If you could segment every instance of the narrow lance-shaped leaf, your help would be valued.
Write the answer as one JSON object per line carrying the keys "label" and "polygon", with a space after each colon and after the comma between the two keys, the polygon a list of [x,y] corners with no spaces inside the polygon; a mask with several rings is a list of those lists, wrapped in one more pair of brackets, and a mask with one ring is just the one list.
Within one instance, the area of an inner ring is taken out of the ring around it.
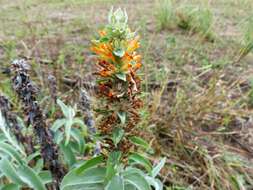
{"label": "narrow lance-shaped leaf", "polygon": [[105,168],[97,167],[93,167],[95,168],[90,168],[79,174],[77,173],[76,169],[71,170],[63,179],[61,185],[61,190],[104,190],[104,185],[103,185],[105,173]]}
{"label": "narrow lance-shaped leaf", "polygon": [[72,128],[71,131],[71,135],[75,140],[78,144],[80,153],[81,154],[84,152],[85,146],[84,136],[80,130],[76,128]]}
{"label": "narrow lance-shaped leaf", "polygon": [[0,112],[0,131],[2,131],[4,135],[10,144],[14,147],[21,153],[25,156],[26,155],[22,148],[21,147],[18,143],[16,139],[16,138],[13,137],[10,132],[8,128],[7,127],[6,121],[5,120],[3,116],[1,110]]}
{"label": "narrow lance-shaped leaf", "polygon": [[163,158],[152,170],[151,175],[152,177],[156,177],[159,173],[160,171],[164,166],[166,162],[166,158]]}
{"label": "narrow lance-shaped leaf", "polygon": [[51,171],[42,171],[38,174],[41,179],[43,183],[43,184],[47,184],[52,182],[52,176],[50,172]]}
{"label": "narrow lance-shaped leaf", "polygon": [[124,56],[125,52],[123,49],[118,49],[114,51],[113,50],[114,55],[115,55],[121,58],[122,57]]}
{"label": "narrow lance-shaped leaf", "polygon": [[125,190],[124,187],[124,182],[122,177],[117,175],[113,177],[106,187],[105,190]]}
{"label": "narrow lance-shaped leaf", "polygon": [[120,162],[120,161],[122,154],[122,153],[118,151],[115,151],[111,153],[110,154],[107,161],[106,170],[105,182],[106,184],[115,176],[117,172],[117,168]]}
{"label": "narrow lance-shaped leaf", "polygon": [[16,170],[15,169],[11,163],[10,161],[5,158],[2,158],[2,160],[0,160],[0,171],[9,179],[16,184],[20,185],[24,185],[24,183],[21,179],[17,174]]}
{"label": "narrow lance-shaped leaf", "polygon": [[32,188],[38,190],[46,190],[46,189],[41,179],[30,167],[23,165],[18,168],[17,173],[20,177],[22,180],[23,181]]}
{"label": "narrow lance-shaped leaf", "polygon": [[53,123],[52,128],[51,126],[52,131],[56,132],[59,128],[63,126],[67,121],[64,117],[63,119],[58,119]]}
{"label": "narrow lance-shaped leaf", "polygon": [[76,174],[79,174],[85,171],[90,168],[94,167],[103,162],[103,158],[104,160],[103,156],[98,156],[93,158],[89,160],[88,160],[78,168],[76,172],[78,173]]}
{"label": "narrow lance-shaped leaf", "polygon": [[149,144],[143,139],[139,137],[135,136],[131,137],[130,136],[130,141],[137,145],[138,145],[146,149],[149,149]]}
{"label": "narrow lance-shaped leaf", "polygon": [[60,107],[65,117],[68,118],[69,116],[69,107],[65,104],[59,99],[57,99],[57,103]]}
{"label": "narrow lance-shaped leaf", "polygon": [[16,151],[18,150],[16,150],[10,145],[6,143],[0,143],[0,151],[7,153],[9,155],[14,159],[20,164],[23,164],[23,160],[20,156],[19,152]]}
{"label": "narrow lance-shaped leaf", "polygon": [[130,184],[134,186],[137,190],[151,190],[151,189],[146,179],[141,175],[137,173],[134,173],[124,176],[125,182]]}
{"label": "narrow lance-shaped leaf", "polygon": [[117,145],[121,140],[124,135],[124,130],[120,128],[116,128],[113,132],[113,136],[112,139],[115,145],[116,147]]}
{"label": "narrow lance-shaped leaf", "polygon": [[122,124],[125,124],[126,120],[126,112],[123,112],[121,111],[117,113],[118,116]]}
{"label": "narrow lance-shaped leaf", "polygon": [[69,167],[70,167],[76,163],[76,159],[74,154],[69,145],[66,146],[65,144],[61,143],[60,146],[60,148],[64,155],[64,159],[67,163]]}
{"label": "narrow lance-shaped leaf", "polygon": [[72,119],[69,118],[65,124],[65,136],[66,134],[65,146],[67,146],[70,140],[70,139],[71,133],[70,135],[71,131],[71,128],[73,123]]}
{"label": "narrow lance-shaped leaf", "polygon": [[133,164],[139,164],[145,167],[145,169],[149,172],[151,172],[152,168],[152,166],[150,162],[146,158],[141,155],[137,153],[134,153],[130,155],[129,160],[133,162]]}
{"label": "narrow lance-shaped leaf", "polygon": [[20,186],[16,184],[12,183],[11,184],[7,184],[2,187],[1,186],[0,184],[0,189],[3,190],[20,190]]}
{"label": "narrow lance-shaped leaf", "polygon": [[154,190],[163,190],[163,186],[162,182],[157,179],[147,176],[145,176],[146,180],[149,184],[150,186],[154,187]]}
{"label": "narrow lance-shaped leaf", "polygon": [[123,81],[126,81],[126,74],[124,73],[118,73],[117,72],[116,77]]}

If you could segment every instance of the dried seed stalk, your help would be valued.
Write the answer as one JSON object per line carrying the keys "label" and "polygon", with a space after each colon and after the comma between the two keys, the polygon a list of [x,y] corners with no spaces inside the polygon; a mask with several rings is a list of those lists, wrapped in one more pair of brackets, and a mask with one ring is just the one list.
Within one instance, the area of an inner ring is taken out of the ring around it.
{"label": "dried seed stalk", "polygon": [[85,123],[88,128],[90,133],[94,133],[96,132],[95,123],[93,118],[93,114],[91,110],[90,98],[87,92],[85,91],[87,90],[81,89],[80,96],[79,107],[81,111],[82,111],[84,115],[84,119]]}
{"label": "dried seed stalk", "polygon": [[[91,110],[91,103],[90,98],[88,94],[85,89],[81,89],[80,96],[79,107],[82,112],[84,115],[84,121],[87,127],[88,127],[89,133],[94,134],[96,134],[97,130],[96,132],[94,117],[93,114]],[[100,143],[98,140],[96,143],[95,151],[94,149],[94,154],[96,155],[100,154],[101,150]]]}
{"label": "dried seed stalk", "polygon": [[15,60],[12,64],[12,68],[15,73],[14,77],[12,79],[14,89],[23,103],[23,109],[25,114],[27,118],[27,124],[32,125],[35,133],[36,134],[40,144],[41,154],[45,164],[45,167],[49,169],[54,177],[55,181],[54,181],[53,185],[55,189],[59,189],[59,184],[65,173],[64,169],[59,160],[58,149],[57,145],[53,141],[53,135],[46,123],[44,117],[36,99],[36,95],[38,90],[32,82],[28,74],[29,67],[25,60]]}

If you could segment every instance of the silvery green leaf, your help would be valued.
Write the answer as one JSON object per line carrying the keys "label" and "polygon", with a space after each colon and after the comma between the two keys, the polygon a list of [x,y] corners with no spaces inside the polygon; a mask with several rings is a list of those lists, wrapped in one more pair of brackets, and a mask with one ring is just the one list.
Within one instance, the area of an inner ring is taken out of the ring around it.
{"label": "silvery green leaf", "polygon": [[117,73],[116,76],[117,78],[123,81],[126,81],[126,74],[124,73]]}
{"label": "silvery green leaf", "polygon": [[70,141],[71,133],[71,129],[73,122],[73,120],[69,118],[65,124],[65,134],[66,138],[65,142],[65,146],[68,145],[69,141]]}
{"label": "silvery green leaf", "polygon": [[15,137],[12,136],[8,128],[4,117],[3,116],[1,110],[0,112],[0,131],[2,131],[6,138],[8,142],[24,156],[26,155],[26,154],[21,146],[17,141]]}
{"label": "silvery green leaf", "polygon": [[73,120],[73,124],[75,124],[79,126],[84,130],[82,131],[84,134],[85,136],[87,133],[87,127],[84,123],[84,121],[79,118],[74,118]]}
{"label": "silvery green leaf", "polygon": [[125,190],[137,190],[135,186],[131,184],[127,183],[125,183],[124,186]]}
{"label": "silvery green leaf", "polygon": [[124,190],[124,181],[122,177],[117,175],[113,177],[106,187],[105,190]]}
{"label": "silvery green leaf", "polygon": [[44,162],[43,159],[40,158],[36,163],[36,164],[33,168],[36,173],[38,173],[42,170],[44,166]]}
{"label": "silvery green leaf", "polygon": [[64,117],[63,119],[58,119],[53,123],[52,128],[51,126],[52,131],[56,132],[59,128],[63,126],[67,121]]}
{"label": "silvery green leaf", "polygon": [[118,116],[121,122],[121,124],[125,124],[126,120],[126,112],[123,112],[121,111],[117,113]]}
{"label": "silvery green leaf", "polygon": [[39,175],[35,173],[35,171],[31,168],[27,166],[23,165],[22,165],[17,169],[17,173],[20,177],[22,181],[23,181],[30,187],[37,190],[46,190],[46,188],[41,179]]}
{"label": "silvery green leaf", "polygon": [[131,173],[133,174],[129,174],[124,176],[124,180],[125,182],[130,184],[136,188],[138,190],[151,190],[151,188],[147,181],[143,176],[138,173]]}
{"label": "silvery green leaf", "polygon": [[91,159],[84,162],[81,166],[76,169],[76,173],[79,174],[83,173],[90,168],[92,168],[98,165],[103,162],[104,159],[103,156],[98,156],[96,157],[95,157]]}
{"label": "silvery green leaf", "polygon": [[81,173],[77,172],[77,169],[74,169],[69,172],[63,179],[61,185],[61,190],[104,190],[104,186],[103,184],[106,170],[105,168],[97,167],[93,167],[95,168],[90,168]]}
{"label": "silvery green leaf", "polygon": [[74,154],[70,146],[70,144],[68,145],[66,145],[62,143],[60,145],[61,152],[62,151],[64,156],[64,160],[65,160],[69,167],[71,167],[76,163],[76,159]]}
{"label": "silvery green leaf", "polygon": [[149,145],[145,140],[139,137],[135,136],[129,138],[131,142],[135,144],[136,145],[140,146],[146,149],[149,149],[150,146]]}
{"label": "silvery green leaf", "polygon": [[20,186],[16,184],[12,183],[11,184],[7,184],[2,186],[3,185],[0,185],[0,189],[3,190],[20,190]]}
{"label": "silvery green leaf", "polygon": [[63,132],[58,131],[54,133],[54,138],[57,145],[58,143],[58,145],[63,141],[64,137],[64,136]]}
{"label": "silvery green leaf", "polygon": [[125,51],[122,49],[117,49],[113,51],[114,55],[116,55],[116,56],[121,58],[125,55]]}
{"label": "silvery green leaf", "polygon": [[24,183],[21,179],[17,174],[16,170],[11,162],[5,158],[2,158],[0,161],[0,171],[9,179],[13,182],[20,185],[24,185]]}
{"label": "silvery green leaf", "polygon": [[10,156],[20,164],[22,165],[24,162],[22,158],[21,157],[20,153],[12,146],[6,143],[0,143],[0,151],[5,153]]}
{"label": "silvery green leaf", "polygon": [[133,164],[139,164],[145,167],[145,169],[149,172],[151,172],[152,168],[152,166],[149,160],[147,159],[143,156],[137,153],[132,153],[129,157],[129,161]]}
{"label": "silvery green leaf", "polygon": [[111,135],[113,135],[112,139],[115,145],[116,147],[117,145],[121,140],[124,135],[124,130],[120,128],[116,128],[113,132],[113,134]]}
{"label": "silvery green leaf", "polygon": [[155,190],[163,190],[163,184],[161,183],[162,182],[157,179],[147,176],[145,176],[146,181],[152,186],[153,186]]}
{"label": "silvery green leaf", "polygon": [[83,153],[85,148],[85,144],[84,137],[82,133],[79,129],[75,128],[72,128],[71,131],[71,136],[74,138],[78,145],[80,153],[82,154]]}
{"label": "silvery green leaf", "polygon": [[41,179],[43,183],[43,184],[47,184],[52,182],[52,175],[50,171],[42,171],[38,174]]}
{"label": "silvery green leaf", "polygon": [[57,104],[60,106],[61,110],[66,118],[70,117],[69,116],[69,107],[65,104],[59,99],[57,99]]}
{"label": "silvery green leaf", "polygon": [[152,177],[156,177],[159,173],[160,171],[164,166],[166,162],[166,158],[163,158],[152,170],[151,175]]}

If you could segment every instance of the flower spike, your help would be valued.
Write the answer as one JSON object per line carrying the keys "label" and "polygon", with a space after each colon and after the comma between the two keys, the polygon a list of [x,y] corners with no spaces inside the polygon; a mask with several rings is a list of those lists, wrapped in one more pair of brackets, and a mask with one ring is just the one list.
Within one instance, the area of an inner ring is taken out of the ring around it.
{"label": "flower spike", "polygon": [[125,10],[119,8],[115,11],[111,10],[108,19],[109,23],[106,27],[99,31],[99,35],[98,39],[92,41],[91,49],[97,56],[97,72],[94,73],[97,75],[98,97],[101,102],[98,113],[101,119],[98,124],[98,131],[105,137],[103,144],[106,154],[108,154],[112,151],[121,151],[125,157],[134,146],[130,141],[130,137],[136,135],[137,131],[136,127],[140,119],[138,112],[138,109],[142,106],[142,102],[138,95],[140,92],[140,83],[141,81],[139,77],[136,73],[141,67],[141,56],[136,52],[140,46],[139,37],[132,33],[127,23],[128,17]]}

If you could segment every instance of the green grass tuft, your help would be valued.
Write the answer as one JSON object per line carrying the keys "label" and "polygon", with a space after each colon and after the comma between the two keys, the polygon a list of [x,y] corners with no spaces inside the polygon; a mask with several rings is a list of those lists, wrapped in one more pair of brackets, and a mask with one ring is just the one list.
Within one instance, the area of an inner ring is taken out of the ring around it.
{"label": "green grass tuft", "polygon": [[178,9],[176,14],[177,16],[177,24],[179,28],[193,32],[199,33],[202,37],[211,40],[214,38],[213,29],[212,31],[213,21],[213,14],[209,8],[205,7],[186,6]]}
{"label": "green grass tuft", "polygon": [[172,21],[174,14],[173,6],[171,0],[158,0],[156,6],[156,18],[158,25],[159,29],[162,30],[170,27],[172,23]]}

